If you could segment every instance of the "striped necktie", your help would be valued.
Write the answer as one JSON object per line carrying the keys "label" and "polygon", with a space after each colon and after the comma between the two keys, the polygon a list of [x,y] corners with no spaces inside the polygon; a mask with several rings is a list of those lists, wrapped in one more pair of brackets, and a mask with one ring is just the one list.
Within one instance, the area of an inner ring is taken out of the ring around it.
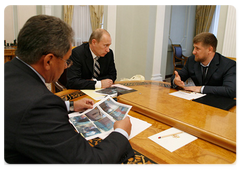
{"label": "striped necktie", "polygon": [[98,59],[101,57],[97,57],[93,60],[95,60],[94,71],[94,75],[93,73],[94,78],[95,78],[99,77],[100,73],[100,65],[98,61]]}

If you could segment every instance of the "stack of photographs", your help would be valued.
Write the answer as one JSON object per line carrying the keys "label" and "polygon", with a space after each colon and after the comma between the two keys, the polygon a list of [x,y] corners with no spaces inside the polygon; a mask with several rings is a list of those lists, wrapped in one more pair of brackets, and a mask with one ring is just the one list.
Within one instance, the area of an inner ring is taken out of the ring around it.
{"label": "stack of photographs", "polygon": [[95,91],[95,93],[107,95],[110,95],[114,97],[117,96],[133,92],[137,91],[137,90],[130,88],[126,86],[124,86],[120,84],[115,84],[111,86],[112,87],[102,89],[100,90]]}
{"label": "stack of photographs", "polygon": [[74,112],[76,113],[69,114],[69,120],[70,122],[81,135],[87,140],[89,140],[98,137],[102,138],[102,136],[105,136],[109,134],[113,131],[113,126],[115,121],[121,120],[125,118],[130,110],[132,106],[127,105],[117,102],[110,97],[109,96],[104,99],[95,104],[94,103],[93,109],[89,109],[82,113]]}

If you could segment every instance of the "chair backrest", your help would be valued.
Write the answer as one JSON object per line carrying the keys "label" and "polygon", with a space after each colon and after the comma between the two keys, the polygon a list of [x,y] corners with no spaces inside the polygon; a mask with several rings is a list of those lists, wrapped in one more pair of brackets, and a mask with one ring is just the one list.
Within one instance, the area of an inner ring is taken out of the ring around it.
{"label": "chair backrest", "polygon": [[63,86],[66,86],[67,82],[67,69],[65,69],[63,73],[58,80]]}
{"label": "chair backrest", "polygon": [[173,51],[174,55],[173,53],[174,58],[175,58],[175,62],[178,62],[182,60],[179,60],[176,58],[174,57],[183,58],[182,57],[182,49],[180,44],[172,44]]}
{"label": "chair backrest", "polygon": [[176,57],[181,58],[182,58],[182,50],[181,46],[175,46],[174,49],[175,47],[175,51]]}

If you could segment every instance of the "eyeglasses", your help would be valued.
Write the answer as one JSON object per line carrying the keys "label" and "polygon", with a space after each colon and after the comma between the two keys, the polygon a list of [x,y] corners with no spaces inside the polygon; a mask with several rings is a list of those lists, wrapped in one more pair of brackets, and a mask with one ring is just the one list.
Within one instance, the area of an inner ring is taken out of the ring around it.
{"label": "eyeglasses", "polygon": [[73,61],[70,59],[65,60],[65,59],[61,58],[59,59],[62,59],[64,61],[66,61],[65,62],[67,66],[67,68],[71,67],[73,65]]}

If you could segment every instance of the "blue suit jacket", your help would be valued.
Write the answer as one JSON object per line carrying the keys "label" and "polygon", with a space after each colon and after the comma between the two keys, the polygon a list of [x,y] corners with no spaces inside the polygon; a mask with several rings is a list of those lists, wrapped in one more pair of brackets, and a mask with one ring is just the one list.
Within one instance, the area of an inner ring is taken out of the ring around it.
{"label": "blue suit jacket", "polygon": [[[236,97],[236,62],[232,60],[225,57],[218,53],[215,53],[215,55],[211,62],[209,66],[208,71],[206,78],[205,87],[203,91],[204,94],[211,94],[234,98]],[[202,78],[202,72],[200,63],[195,61],[195,57],[194,55],[189,57],[186,63],[186,64],[182,70],[178,71],[182,81],[186,81],[189,77],[190,78],[192,79],[196,86],[201,86],[203,85]],[[173,81],[175,77],[175,75],[173,75],[171,79],[171,83],[173,86]]]}

